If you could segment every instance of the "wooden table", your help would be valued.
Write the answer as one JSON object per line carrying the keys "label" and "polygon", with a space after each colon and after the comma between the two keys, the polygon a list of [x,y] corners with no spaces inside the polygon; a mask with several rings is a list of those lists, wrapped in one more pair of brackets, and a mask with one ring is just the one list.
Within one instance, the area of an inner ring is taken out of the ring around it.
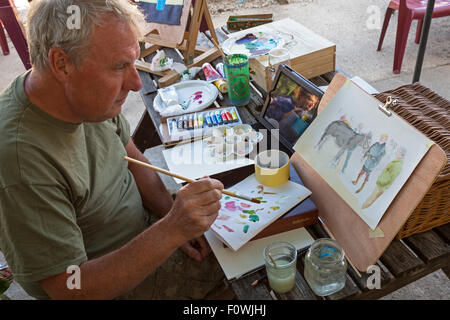
{"label": "wooden table", "polygon": [[[377,263],[381,270],[381,289],[367,289],[367,279],[371,274],[361,273],[362,278],[349,264],[347,274],[346,285],[342,290],[325,298],[316,296],[306,282],[303,276],[305,251],[300,252],[297,261],[297,269],[296,286],[291,292],[284,294],[272,294],[266,279],[255,287],[251,286],[252,282],[266,273],[263,269],[237,280],[231,281],[231,287],[237,299],[253,300],[282,299],[310,300],[323,299],[337,300],[342,299],[377,299],[441,268],[449,277],[450,271],[450,223],[429,231],[411,236],[401,240],[394,240],[381,257]],[[143,152],[149,149],[153,151],[149,152],[154,156],[162,151],[162,136],[158,129],[161,123],[160,115],[153,109],[153,100],[157,92],[154,81],[157,77],[141,71],[139,73],[143,83],[141,95],[148,112],[144,114],[133,136],[134,141],[139,149]],[[252,88],[250,103],[244,107],[237,107],[243,122],[252,125],[257,124],[257,116],[263,105],[266,92],[257,86],[258,92]],[[329,237],[321,224],[306,227],[314,238]],[[328,85],[335,73],[331,72],[309,80],[318,86]],[[165,49],[166,55],[177,61],[181,61],[181,57],[174,49]],[[213,46],[205,35],[200,36],[201,46]],[[223,101],[219,101],[221,106],[232,106],[226,96]],[[218,36],[223,40],[224,35],[217,29]],[[145,59],[150,62],[153,54]],[[176,188],[171,191],[176,192]]]}

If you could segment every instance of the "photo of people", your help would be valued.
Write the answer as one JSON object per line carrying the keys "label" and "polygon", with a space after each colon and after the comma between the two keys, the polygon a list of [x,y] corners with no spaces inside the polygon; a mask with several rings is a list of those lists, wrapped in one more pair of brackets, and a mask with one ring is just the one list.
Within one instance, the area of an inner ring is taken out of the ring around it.
{"label": "photo of people", "polygon": [[269,105],[265,114],[265,119],[275,128],[280,130],[280,135],[286,139],[289,143],[294,144],[300,136],[306,129],[312,121],[315,115],[319,102],[319,98],[300,86],[282,73],[275,89],[271,93]]}

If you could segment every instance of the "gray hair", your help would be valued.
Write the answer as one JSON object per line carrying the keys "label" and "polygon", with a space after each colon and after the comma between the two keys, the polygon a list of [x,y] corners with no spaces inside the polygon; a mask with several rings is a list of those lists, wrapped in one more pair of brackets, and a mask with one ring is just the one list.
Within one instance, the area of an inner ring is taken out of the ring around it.
{"label": "gray hair", "polygon": [[[111,13],[130,26],[136,33],[139,39],[143,36],[145,25],[145,20],[144,16],[137,6],[126,0],[36,0],[31,2],[27,18],[28,27],[27,32],[28,42],[30,57],[33,67],[41,71],[49,67],[48,53],[52,47],[59,47],[65,51],[74,62],[76,66],[80,65],[87,50],[90,37],[95,27],[100,26],[105,22],[104,16]],[[68,21],[72,14],[70,10],[74,5],[79,14],[79,28],[69,28]]]}

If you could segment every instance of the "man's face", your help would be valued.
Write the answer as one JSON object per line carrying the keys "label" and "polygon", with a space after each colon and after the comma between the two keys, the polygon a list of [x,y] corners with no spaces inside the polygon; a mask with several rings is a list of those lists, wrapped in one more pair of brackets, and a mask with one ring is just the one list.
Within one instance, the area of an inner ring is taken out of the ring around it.
{"label": "man's face", "polygon": [[103,26],[95,28],[91,36],[86,56],[76,70],[72,69],[69,80],[65,85],[65,93],[72,112],[83,122],[100,122],[116,116],[121,112],[121,108],[130,90],[137,91],[143,86],[134,65],[134,61],[139,57],[140,51],[137,36],[128,25],[111,15]]}

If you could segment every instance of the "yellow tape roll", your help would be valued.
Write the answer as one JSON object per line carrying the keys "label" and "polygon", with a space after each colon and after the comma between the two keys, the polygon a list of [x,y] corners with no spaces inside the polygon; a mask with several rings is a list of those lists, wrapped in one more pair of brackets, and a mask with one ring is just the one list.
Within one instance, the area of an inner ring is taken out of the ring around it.
{"label": "yellow tape roll", "polygon": [[255,159],[255,171],[256,179],[262,184],[266,186],[277,186],[286,183],[289,179],[290,174],[289,157],[287,154],[279,150],[268,150],[258,154]]}

